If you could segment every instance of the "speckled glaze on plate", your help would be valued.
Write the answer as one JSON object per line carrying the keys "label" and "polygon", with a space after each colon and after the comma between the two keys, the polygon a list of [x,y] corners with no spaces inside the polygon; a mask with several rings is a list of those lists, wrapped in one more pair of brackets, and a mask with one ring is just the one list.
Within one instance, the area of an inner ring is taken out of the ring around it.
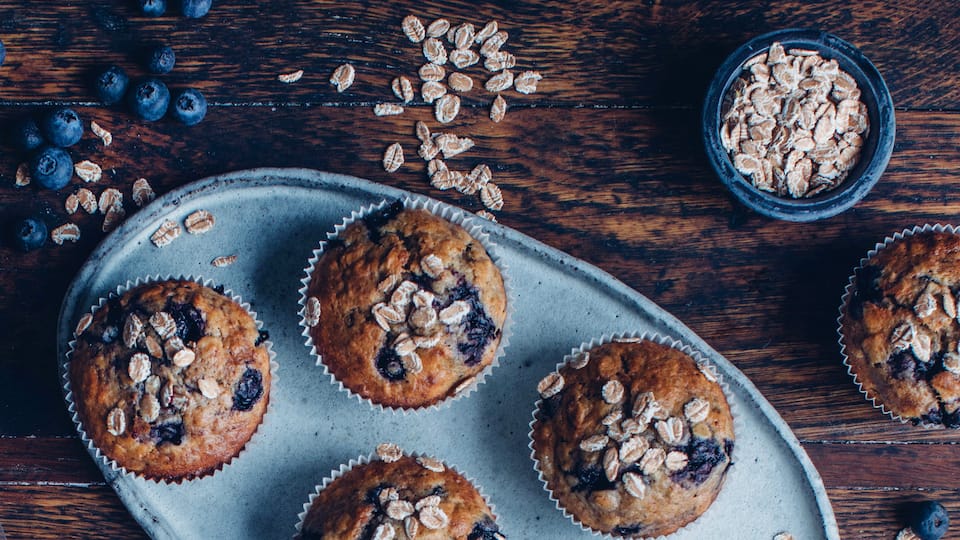
{"label": "speckled glaze on plate", "polygon": [[[133,276],[152,274],[203,274],[225,285],[249,302],[269,332],[284,378],[272,390],[271,421],[260,428],[260,443],[220,474],[184,485],[163,485],[130,478],[101,465],[105,477],[135,518],[153,538],[290,538],[306,492],[339,464],[389,439],[409,451],[443,456],[469,470],[498,509],[498,522],[508,537],[517,540],[537,538],[575,539],[592,537],[565,519],[545,494],[529,459],[528,441],[529,405],[537,399],[536,383],[572,348],[602,332],[650,332],[674,337],[699,349],[721,372],[741,405],[744,430],[737,433],[736,461],[708,519],[698,521],[676,539],[727,538],[767,539],[785,530],[802,539],[840,539],[836,521],[820,477],[785,422],[742,373],[666,311],[602,271],[499,224],[483,223],[508,267],[513,284],[514,330],[510,349],[481,391],[443,410],[415,416],[376,411],[344,396],[314,364],[300,337],[297,301],[303,264],[324,234],[357,207],[409,195],[404,191],[347,176],[300,169],[255,169],[204,179],[168,193],[131,217],[101,243],[71,282],[58,320],[58,351],[62,359],[77,319],[99,297]],[[217,225],[204,236],[184,235],[165,248],[156,248],[148,238],[164,219],[181,221],[196,208],[212,211]],[[237,263],[220,269],[209,265],[213,257],[238,254]]]}

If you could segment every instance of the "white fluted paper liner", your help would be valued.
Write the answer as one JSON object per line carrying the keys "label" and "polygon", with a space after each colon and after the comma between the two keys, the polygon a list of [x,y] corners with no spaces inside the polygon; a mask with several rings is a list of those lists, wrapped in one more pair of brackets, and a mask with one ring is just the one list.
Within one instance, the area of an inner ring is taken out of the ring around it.
{"label": "white fluted paper liner", "polygon": [[299,304],[300,327],[309,352],[333,383],[349,396],[378,410],[400,411],[404,414],[447,408],[454,402],[470,395],[481,385],[499,364],[509,344],[512,333],[513,293],[508,267],[498,253],[496,245],[482,227],[483,220],[454,207],[422,197],[406,197],[401,200],[405,209],[423,209],[463,228],[484,247],[494,264],[499,270],[503,281],[506,300],[506,313],[502,327],[500,340],[492,362],[474,377],[474,381],[462,390],[435,403],[418,407],[400,407],[381,404],[360,395],[344,385],[332,372],[324,362],[313,341],[305,317],[306,305],[311,277],[316,265],[330,241],[336,239],[352,223],[384,208],[394,201],[387,200],[352,211],[332,232],[327,232],[327,241],[321,241],[319,247],[313,251],[301,281]]}
{"label": "white fluted paper liner", "polygon": [[[381,460],[375,451],[369,454],[360,456],[356,459],[351,459],[347,464],[341,464],[339,468],[334,470],[317,485],[308,497],[307,501],[303,506],[303,511],[298,514],[298,521],[295,526],[296,533],[292,536],[295,540],[299,538],[308,512],[314,501],[325,488],[355,467]],[[496,510],[480,484],[457,468],[442,460],[438,460],[447,468],[464,478],[477,490],[489,509],[492,517],[497,520]],[[403,449],[402,454],[416,459],[421,457],[435,459],[437,457],[422,453],[409,453]]]}
{"label": "white fluted paper liner", "polygon": [[[78,337],[75,333],[68,345],[68,350],[63,360],[62,386],[69,413],[81,439],[94,460],[99,461],[109,466],[113,471],[118,472],[129,478],[136,478],[164,484],[178,484],[192,482],[213,476],[232,463],[255,444],[259,444],[263,436],[260,428],[270,415],[274,400],[273,395],[278,379],[277,372],[279,367],[272,343],[269,339],[262,341],[266,346],[270,362],[270,371],[271,375],[269,400],[261,422],[248,441],[232,458],[221,464],[214,470],[204,475],[174,479],[148,477],[140,473],[128,470],[102,452],[88,436],[79,417],[72,392],[70,377],[70,362]],[[214,281],[200,276],[167,276],[155,275],[129,280],[98,300],[86,313],[93,314],[107,303],[114,295],[118,297],[130,290],[142,285],[161,281],[174,280],[192,281],[209,288],[214,288]],[[244,301],[230,289],[224,289],[223,294],[233,300],[252,316],[258,330],[263,328],[263,324],[251,308],[250,304]]]}
{"label": "white fluted paper liner", "polygon": [[[733,422],[734,438],[740,433],[744,433],[743,419],[739,416],[734,395],[717,368],[703,357],[701,353],[685,343],[668,336],[647,332],[621,332],[623,333],[604,334],[574,348],[556,366],[553,372],[557,372],[564,366],[584,353],[598,346],[617,341],[641,341],[648,340],[683,352],[695,360],[702,370],[707,371],[715,377],[727,401]],[[612,540],[622,540],[629,538],[636,540],[654,538],[658,540],[674,539],[697,522],[719,519],[716,515],[716,500],[698,517],[672,533],[655,537],[631,537],[617,536],[595,530],[584,524],[571,512],[566,509],[554,495],[542,470],[534,448],[534,431],[538,420],[537,416],[543,402],[543,398],[538,398],[533,411],[528,433],[530,457],[544,490],[560,512],[583,531],[591,534],[595,537]],[[734,465],[733,455],[736,451],[736,443],[729,457],[730,461],[729,468]],[[716,498],[722,497],[726,483],[725,479]]]}
{"label": "white fluted paper liner", "polygon": [[[851,274],[841,299],[837,321],[838,342],[843,363],[847,368],[847,373],[851,376],[859,391],[872,406],[891,418],[905,424],[915,422],[910,418],[904,418],[888,409],[878,397],[871,395],[865,388],[850,364],[844,341],[843,329],[845,310],[846,305],[855,287],[856,273],[865,266],[868,261],[886,247],[907,237],[920,233],[933,232],[937,233],[944,232],[954,234],[960,233],[956,227],[949,224],[945,225],[939,224],[927,224],[906,229],[886,237],[883,241],[876,244],[874,248],[867,252],[866,256],[860,259],[859,264]],[[917,421],[916,424],[927,429],[944,429],[943,424],[933,424]]]}

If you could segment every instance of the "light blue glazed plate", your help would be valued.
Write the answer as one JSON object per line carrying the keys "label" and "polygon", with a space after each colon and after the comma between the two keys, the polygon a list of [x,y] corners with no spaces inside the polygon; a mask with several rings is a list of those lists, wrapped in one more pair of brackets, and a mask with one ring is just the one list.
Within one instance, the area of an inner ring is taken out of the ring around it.
{"label": "light blue glazed plate", "polygon": [[[503,226],[482,221],[509,270],[513,287],[513,337],[502,361],[475,393],[443,409],[408,415],[377,411],[340,391],[308,355],[298,323],[298,287],[311,250],[351,211],[380,200],[404,197],[407,192],[352,177],[300,169],[255,169],[204,179],[170,192],[132,216],[101,243],[77,274],[64,299],[58,323],[58,352],[64,359],[76,322],[97,300],[130,279],[155,275],[193,275],[213,279],[248,301],[270,334],[280,367],[269,414],[245,452],[216,475],[179,485],[158,484],[118,473],[99,458],[97,464],[131,513],[151,536],[158,539],[289,539],[310,492],[341,463],[370,453],[379,442],[394,441],[407,451],[436,455],[474,479],[495,506],[502,529],[512,540],[591,538],[562,514],[548,498],[528,456],[528,426],[537,396],[536,383],[574,348],[605,333],[650,331],[673,337],[693,346],[718,367],[733,393],[740,422],[732,467],[718,499],[704,517],[676,535],[676,539],[769,539],[782,530],[804,540],[839,539],[837,524],[820,477],[788,426],[743,374],[674,317],[605,272]],[[179,222],[196,209],[207,209],[217,217],[214,230],[199,236],[185,234],[162,250],[148,240],[165,218]],[[214,257],[237,254],[237,263],[220,269],[209,264]]]}

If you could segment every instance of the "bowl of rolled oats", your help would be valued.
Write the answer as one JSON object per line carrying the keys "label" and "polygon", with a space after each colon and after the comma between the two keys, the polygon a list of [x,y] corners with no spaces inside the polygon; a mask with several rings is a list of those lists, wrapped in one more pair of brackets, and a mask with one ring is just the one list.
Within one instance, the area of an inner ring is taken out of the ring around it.
{"label": "bowl of rolled oats", "polygon": [[831,217],[852,207],[870,191],[888,164],[895,137],[895,120],[891,95],[878,70],[856,47],[830,34],[816,30],[788,29],[760,35],[741,46],[723,62],[708,90],[703,111],[703,133],[707,157],[719,177],[741,203],[762,215],[790,221],[807,222]]}

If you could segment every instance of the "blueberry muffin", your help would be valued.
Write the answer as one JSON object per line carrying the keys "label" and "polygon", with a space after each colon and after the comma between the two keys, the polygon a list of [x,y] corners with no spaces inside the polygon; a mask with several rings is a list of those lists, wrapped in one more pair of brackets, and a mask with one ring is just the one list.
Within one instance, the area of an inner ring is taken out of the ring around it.
{"label": "blueberry muffin", "polygon": [[953,428],[960,427],[960,325],[957,318],[957,295],[960,290],[960,236],[952,232],[929,230],[908,235],[885,246],[856,270],[849,293],[842,309],[841,340],[848,365],[867,396],[900,418],[928,425],[943,425]]}
{"label": "blueberry muffin", "polygon": [[73,401],[85,434],[100,451],[128,471],[153,480],[176,481],[209,475],[239,454],[258,427],[267,408],[271,380],[270,361],[265,340],[251,314],[219,289],[211,289],[193,281],[167,280],[138,285],[118,296],[113,294],[101,308],[81,318],[69,364],[69,375]]}
{"label": "blueberry muffin", "polygon": [[444,540],[449,539],[472,540],[502,540],[506,537],[500,532],[490,508],[478,490],[465,478],[436,459],[404,455],[396,445],[384,444],[377,448],[380,459],[353,467],[324,487],[312,502],[303,520],[299,539],[304,540],[364,539],[381,540]]}
{"label": "blueberry muffin", "polygon": [[538,389],[541,395],[532,430],[534,458],[552,496],[578,522],[595,531],[622,537],[653,537],[670,534],[699,517],[717,497],[729,466],[734,442],[733,419],[724,394],[710,368],[701,366],[684,352],[653,341],[628,339],[600,345],[578,355],[542,380]]}
{"label": "blueberry muffin", "polygon": [[349,224],[336,238],[328,242],[311,273],[305,295],[304,320],[317,353],[335,379],[361,397],[387,407],[408,409],[433,405],[470,387],[478,375],[495,360],[506,316],[507,303],[503,277],[483,245],[460,226],[423,209],[406,208],[399,201]]}

